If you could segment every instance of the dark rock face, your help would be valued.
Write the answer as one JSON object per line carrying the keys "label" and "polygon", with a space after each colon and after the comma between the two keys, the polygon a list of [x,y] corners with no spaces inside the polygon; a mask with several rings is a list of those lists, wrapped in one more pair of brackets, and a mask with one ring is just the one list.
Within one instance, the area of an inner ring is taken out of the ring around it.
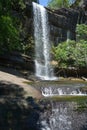
{"label": "dark rock face", "polygon": [[73,9],[78,11],[78,24],[87,24],[87,0],[82,0],[79,6],[77,8],[74,3],[72,6]]}
{"label": "dark rock face", "polygon": [[[53,15],[54,13],[54,16],[53,17],[49,16],[49,21],[55,25],[55,26],[60,27],[63,29],[71,30],[73,33],[76,26],[78,15],[77,11],[76,11],[72,9],[68,9],[62,8],[58,10],[54,10]],[[52,16],[52,13],[50,13],[51,14]]]}
{"label": "dark rock face", "polygon": [[12,52],[14,53],[7,54],[9,53],[1,55],[0,58],[0,62],[1,60],[0,65],[2,66],[11,67],[17,69],[26,69],[31,71],[34,72],[34,62],[32,58],[26,55],[24,55],[20,53],[16,52]]}
{"label": "dark rock face", "polygon": [[52,11],[52,10],[47,9],[48,13],[48,17],[50,26],[51,38],[52,38],[51,40],[55,42],[53,43],[56,43],[57,46],[58,42],[64,41],[68,39],[66,38],[72,39],[70,40],[75,40],[76,38],[76,36],[75,31],[78,18],[78,12],[72,9],[68,9],[62,8],[61,9]]}
{"label": "dark rock face", "polygon": [[74,68],[68,69],[70,68],[64,69],[59,69],[61,68],[57,69],[59,68],[55,68],[55,73],[58,77],[59,76],[67,77],[65,76],[70,77],[83,77],[81,76],[87,77],[87,69],[85,68],[76,69]]}

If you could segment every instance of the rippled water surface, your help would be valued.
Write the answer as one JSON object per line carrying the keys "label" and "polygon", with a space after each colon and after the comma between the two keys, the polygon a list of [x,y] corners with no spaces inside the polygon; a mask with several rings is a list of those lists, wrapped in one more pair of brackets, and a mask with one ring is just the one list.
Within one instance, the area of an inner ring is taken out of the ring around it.
{"label": "rippled water surface", "polygon": [[40,117],[40,122],[42,127],[41,130],[86,130],[87,128],[87,112],[81,112],[77,111],[78,106],[77,103],[73,102],[51,102],[51,106],[50,110],[44,112]]}
{"label": "rippled water surface", "polygon": [[77,96],[81,95],[82,96],[86,96],[87,94],[87,83],[86,82],[76,81],[40,81],[42,82],[38,82],[34,84],[33,85],[33,86],[39,89],[41,90],[39,91],[41,91],[43,96],[47,97],[52,96],[64,96],[68,95],[73,96]]}

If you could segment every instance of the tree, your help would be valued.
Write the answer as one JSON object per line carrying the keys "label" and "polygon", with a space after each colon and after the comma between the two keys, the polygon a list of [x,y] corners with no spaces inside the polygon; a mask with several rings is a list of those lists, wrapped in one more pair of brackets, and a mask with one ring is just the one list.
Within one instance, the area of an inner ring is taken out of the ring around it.
{"label": "tree", "polygon": [[50,0],[48,4],[48,7],[56,9],[63,7],[67,7],[65,8],[70,7],[74,7],[79,6],[82,2],[84,0]]}
{"label": "tree", "polygon": [[[9,52],[15,50],[19,50],[21,47],[20,42],[19,38],[20,40],[19,33],[19,28],[18,30],[19,26],[18,23],[18,19],[13,16],[12,14],[12,10],[17,4],[18,5],[23,9],[23,0],[0,0],[0,52],[3,53],[5,52],[3,51],[7,51]],[[15,1],[16,3],[16,4],[15,6]]]}
{"label": "tree", "polygon": [[7,51],[11,51],[19,48],[20,44],[19,43],[19,32],[18,31],[13,24],[11,17],[7,16],[1,16],[0,21],[0,26],[1,24],[0,31],[0,50],[1,52],[5,50]]}
{"label": "tree", "polygon": [[69,7],[69,0],[52,0],[48,3],[48,7],[57,9],[58,8],[65,7]]}

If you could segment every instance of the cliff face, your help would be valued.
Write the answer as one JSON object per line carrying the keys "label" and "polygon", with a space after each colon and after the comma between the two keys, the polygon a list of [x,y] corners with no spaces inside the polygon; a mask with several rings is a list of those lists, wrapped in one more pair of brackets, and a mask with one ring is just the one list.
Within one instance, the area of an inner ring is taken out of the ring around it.
{"label": "cliff face", "polygon": [[[73,9],[67,9],[63,8],[56,10],[51,10],[47,8],[46,8],[48,13],[48,17],[50,26],[50,31],[52,43],[53,42],[56,46],[59,42],[67,40],[67,38],[74,40],[75,40],[76,35],[75,32],[76,26],[78,19],[78,13],[79,15],[78,11],[77,11]],[[26,7],[21,13],[22,29],[23,31],[21,33],[22,41],[25,42],[26,45],[28,42],[28,38],[31,36],[33,36],[33,11],[32,2],[30,2],[27,0],[25,0]]]}
{"label": "cliff face", "polygon": [[[76,34],[75,32],[76,28],[76,24],[78,23],[82,24],[80,23],[85,23],[86,25],[87,21],[87,0],[84,0],[84,1],[81,6],[77,7],[72,7],[72,9],[68,8],[70,9],[63,8],[56,10],[51,10],[47,8],[46,8],[48,13],[48,17],[50,26],[50,31],[52,43],[53,42],[56,46],[59,42],[67,40],[67,38],[73,40],[77,39],[76,38]],[[23,43],[28,44],[29,42],[28,40],[30,36],[33,36],[33,11],[32,4],[32,0],[28,0],[24,0],[25,2],[25,9],[21,11],[19,9],[19,11],[15,10],[14,12],[16,11],[16,13],[21,20],[22,22],[22,24],[21,39]],[[38,0],[34,0],[33,1],[36,1],[38,4]]]}
{"label": "cliff face", "polygon": [[83,24],[87,24],[87,0],[83,0],[83,3],[78,7],[73,8],[76,9],[78,12],[78,23],[80,24],[85,23]]}
{"label": "cliff face", "polygon": [[47,8],[46,8],[48,12],[49,21],[50,27],[51,41],[56,45],[60,42],[64,41],[68,39],[75,40],[76,38],[76,34],[75,32],[76,28],[76,24],[87,24],[87,0],[83,0],[78,7],[75,7],[73,6],[70,8],[69,9],[63,8],[56,10],[51,10]]}
{"label": "cliff face", "polygon": [[75,31],[78,18],[78,12],[76,10],[70,9],[60,8],[62,9],[52,11],[52,10],[47,9],[48,13],[49,20],[50,26],[51,40],[54,41],[55,44],[58,44],[58,42],[64,41],[68,39],[66,38],[70,39],[75,40],[76,36]]}

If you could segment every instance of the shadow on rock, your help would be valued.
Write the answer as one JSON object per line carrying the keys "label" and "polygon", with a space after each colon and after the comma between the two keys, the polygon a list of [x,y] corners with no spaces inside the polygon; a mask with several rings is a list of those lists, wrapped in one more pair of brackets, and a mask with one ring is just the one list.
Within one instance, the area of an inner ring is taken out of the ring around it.
{"label": "shadow on rock", "polygon": [[39,106],[32,97],[24,98],[24,91],[20,86],[13,84],[11,84],[7,82],[0,82],[0,130],[39,130],[39,125],[37,125],[38,119],[39,121],[39,116],[40,110]]}
{"label": "shadow on rock", "polygon": [[10,83],[11,82],[1,81],[0,82],[0,96],[7,96],[5,95],[10,96],[19,96],[23,97],[24,93],[24,92],[23,88],[18,85]]}

